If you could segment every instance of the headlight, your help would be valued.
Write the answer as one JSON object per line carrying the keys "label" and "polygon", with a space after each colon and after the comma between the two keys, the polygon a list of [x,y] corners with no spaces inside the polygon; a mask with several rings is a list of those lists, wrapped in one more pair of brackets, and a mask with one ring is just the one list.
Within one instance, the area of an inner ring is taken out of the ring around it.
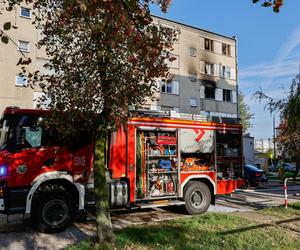
{"label": "headlight", "polygon": [[7,173],[7,167],[2,165],[1,167],[0,165],[0,176],[5,176]]}

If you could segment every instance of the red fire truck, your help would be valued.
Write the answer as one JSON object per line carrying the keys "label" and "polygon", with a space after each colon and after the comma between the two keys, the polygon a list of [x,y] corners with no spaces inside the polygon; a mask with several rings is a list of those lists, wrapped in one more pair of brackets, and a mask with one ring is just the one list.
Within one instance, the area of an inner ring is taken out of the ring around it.
{"label": "red fire truck", "polygon": [[[156,115],[143,115],[137,114],[135,118],[129,118],[126,129],[121,128],[117,131],[110,134],[107,152],[108,158],[108,172],[107,176],[111,209],[170,205],[175,204],[184,204],[188,213],[193,214],[199,214],[205,212],[218,194],[230,194],[243,183],[242,174],[242,127],[237,124],[221,123],[191,119],[165,117]],[[0,144],[0,212],[6,214],[30,214],[34,223],[40,231],[50,233],[62,231],[72,223],[74,217],[77,212],[89,210],[94,206],[92,172],[93,150],[94,145],[88,140],[74,140],[74,147],[69,148],[53,143],[53,136],[40,125],[48,113],[47,111],[13,108],[5,109],[1,121]]]}

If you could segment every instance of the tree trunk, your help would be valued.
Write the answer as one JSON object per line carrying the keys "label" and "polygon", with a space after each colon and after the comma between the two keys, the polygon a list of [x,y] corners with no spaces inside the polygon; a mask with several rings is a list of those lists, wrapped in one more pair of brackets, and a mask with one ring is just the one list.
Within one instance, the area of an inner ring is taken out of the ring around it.
{"label": "tree trunk", "polygon": [[105,153],[107,134],[100,129],[98,129],[95,138],[94,161],[94,188],[95,192],[96,212],[97,241],[97,243],[110,242],[113,240],[113,233],[110,215],[109,210],[109,195],[106,181],[106,177],[105,172],[106,172]]}

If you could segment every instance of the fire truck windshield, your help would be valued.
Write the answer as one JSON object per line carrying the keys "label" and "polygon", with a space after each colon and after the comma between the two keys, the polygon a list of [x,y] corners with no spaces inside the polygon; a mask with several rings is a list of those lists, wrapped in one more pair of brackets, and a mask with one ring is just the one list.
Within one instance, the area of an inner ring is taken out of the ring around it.
{"label": "fire truck windshield", "polygon": [[6,148],[8,139],[9,131],[8,120],[6,119],[1,119],[0,122],[0,150],[2,150]]}

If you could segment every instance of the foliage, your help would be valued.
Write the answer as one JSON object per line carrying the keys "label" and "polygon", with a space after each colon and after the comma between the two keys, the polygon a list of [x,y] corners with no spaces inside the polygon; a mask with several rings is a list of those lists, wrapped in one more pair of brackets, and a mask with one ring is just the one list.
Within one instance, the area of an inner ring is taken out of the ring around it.
{"label": "foliage", "polygon": [[298,74],[293,80],[287,97],[280,99],[275,99],[267,95],[261,90],[257,91],[254,95],[259,101],[266,100],[266,107],[271,113],[279,110],[282,122],[287,122],[287,127],[289,131],[294,131],[299,126],[300,120],[300,74]]}
{"label": "foliage", "polygon": [[[263,7],[273,7],[273,11],[277,13],[281,10],[280,9],[284,3],[284,0],[264,0],[262,4]],[[262,2],[259,0],[252,0],[254,4],[255,3]]]}
{"label": "foliage", "polygon": [[243,125],[243,133],[246,134],[249,128],[253,127],[252,126],[251,120],[254,118],[254,114],[250,112],[250,108],[248,104],[245,101],[245,97],[243,93],[241,92],[239,92],[239,116],[241,120],[241,124]]}
{"label": "foliage", "polygon": [[279,126],[277,138],[277,143],[279,151],[283,154],[283,156],[291,159],[296,162],[297,171],[295,173],[295,177],[299,171],[300,163],[300,155],[299,151],[300,143],[300,74],[298,74],[293,80],[287,97],[282,99],[277,100],[267,95],[261,90],[256,92],[255,95],[259,100],[267,100],[267,107],[270,112],[278,111],[280,112],[281,122]]}

